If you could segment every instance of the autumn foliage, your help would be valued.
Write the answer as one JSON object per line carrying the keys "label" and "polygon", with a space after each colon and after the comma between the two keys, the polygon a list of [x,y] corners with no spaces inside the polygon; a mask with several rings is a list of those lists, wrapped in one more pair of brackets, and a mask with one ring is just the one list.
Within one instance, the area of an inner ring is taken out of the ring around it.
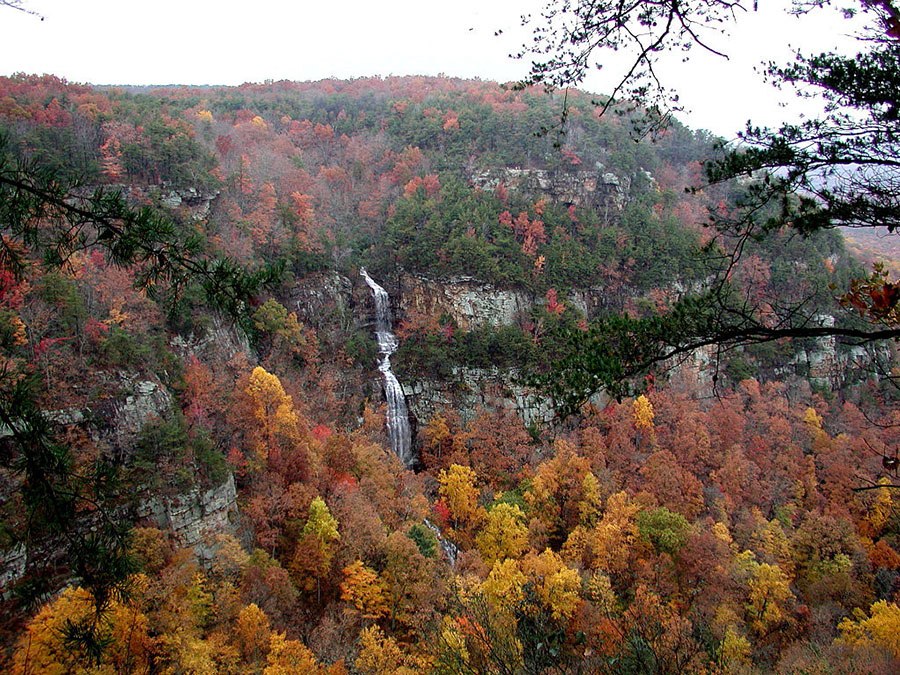
{"label": "autumn foliage", "polygon": [[[625,121],[597,121],[588,102],[572,94],[577,131],[561,155],[529,125],[555,118],[558,102],[544,91],[438,78],[393,78],[152,91],[97,90],[48,76],[0,78],[0,123],[16,132],[19,152],[81,172],[89,182],[122,188],[133,202],[157,207],[214,253],[242,263],[280,262],[284,281],[248,304],[241,331],[202,305],[195,287],[144,294],[132,286],[141,269],[119,268],[88,244],[53,271],[31,250],[22,276],[0,264],[0,368],[4,386],[25,380],[71,452],[71,470],[88,492],[107,478],[105,459],[124,468],[113,512],[135,524],[127,543],[134,564],[127,590],[97,605],[45,539],[30,541],[28,570],[2,594],[2,670],[17,673],[377,674],[402,673],[891,673],[900,670],[900,509],[895,490],[899,421],[884,383],[860,376],[854,387],[831,391],[819,379],[780,381],[777,370],[813,348],[806,343],[732,355],[715,374],[686,369],[621,402],[595,399],[567,422],[522,421],[512,378],[487,393],[472,393],[460,374],[553,359],[571,331],[589,330],[585,310],[651,316],[672,306],[674,281],[703,279],[693,252],[705,207],[728,209],[727,194],[684,193],[710,140],[678,126],[660,140],[659,152],[629,140]],[[420,464],[405,468],[388,447],[370,319],[370,294],[357,276],[360,263],[384,274],[394,292],[413,274],[450,277],[488,292],[515,290],[534,304],[506,326],[466,324],[409,293],[397,302],[398,369],[407,355],[429,367],[413,374],[484,402],[463,413],[437,404],[415,427]],[[777,287],[802,293],[841,274],[840,254],[827,267],[816,242],[781,241],[769,251],[757,246],[733,272],[749,302],[759,303]],[[502,179],[479,188],[471,177],[498,167],[574,176],[598,163],[629,180],[631,203],[555,203],[547,197],[522,195]],[[882,267],[852,286],[843,303],[858,313],[893,323],[898,290]],[[18,549],[6,535],[24,521],[17,465],[6,462],[0,476],[0,543],[12,562]],[[237,498],[214,528],[166,529],[180,517],[212,517],[214,497],[234,485]],[[86,498],[77,507],[87,532],[108,514]],[[86,625],[103,639],[100,653],[85,651],[77,638]],[[44,585],[31,563],[45,553],[50,564]],[[603,288],[601,301],[578,289]],[[16,599],[32,587],[32,607]]]}

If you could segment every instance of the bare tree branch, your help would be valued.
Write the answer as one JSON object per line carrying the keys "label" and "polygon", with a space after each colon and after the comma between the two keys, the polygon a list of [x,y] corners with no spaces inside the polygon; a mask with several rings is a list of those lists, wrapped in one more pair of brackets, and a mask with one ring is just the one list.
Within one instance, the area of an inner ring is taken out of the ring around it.
{"label": "bare tree branch", "polygon": [[42,22],[45,17],[36,11],[30,9],[24,5],[23,0],[0,0],[0,7],[8,7],[39,18]]}

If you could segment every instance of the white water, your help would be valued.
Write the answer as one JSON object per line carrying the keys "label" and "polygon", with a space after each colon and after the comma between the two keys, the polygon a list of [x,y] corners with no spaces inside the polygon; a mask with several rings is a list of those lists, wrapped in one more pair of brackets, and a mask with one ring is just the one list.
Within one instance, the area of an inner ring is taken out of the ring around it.
{"label": "white water", "polygon": [[451,542],[444,537],[439,527],[427,519],[424,519],[424,523],[435,535],[440,546],[451,565],[451,566],[455,567],[457,557],[459,552],[457,547]]}
{"label": "white water", "polygon": [[387,417],[386,424],[392,449],[404,464],[408,466],[414,461],[412,449],[408,409],[401,385],[391,369],[390,356],[397,350],[398,342],[391,329],[391,317],[389,296],[386,291],[369,276],[363,267],[360,273],[372,291],[376,309],[376,338],[382,359],[378,367],[384,378],[384,386],[387,405]]}

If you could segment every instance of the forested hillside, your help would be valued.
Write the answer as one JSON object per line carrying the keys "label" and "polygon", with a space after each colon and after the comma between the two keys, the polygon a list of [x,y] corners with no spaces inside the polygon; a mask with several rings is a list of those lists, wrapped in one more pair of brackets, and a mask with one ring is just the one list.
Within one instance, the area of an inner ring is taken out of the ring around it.
{"label": "forested hillside", "polygon": [[[389,78],[204,88],[94,88],[40,75],[0,78],[2,242],[0,249],[0,470],[2,666],[14,673],[797,673],[893,673],[899,668],[900,509],[894,509],[899,421],[891,383],[892,345],[869,351],[829,339],[785,340],[721,352],[712,347],[630,383],[643,394],[619,400],[600,395],[564,420],[534,385],[598,319],[663,317],[678,300],[722,275],[765,317],[796,306],[819,321],[851,326],[860,319],[838,302],[865,270],[834,231],[804,238],[785,230],[734,244],[705,226],[709,213],[728,214],[747,187],[739,182],[703,187],[703,165],[717,150],[717,139],[674,123],[654,136],[635,141],[629,113],[600,115],[591,96],[441,78]],[[363,266],[391,295],[399,347],[392,362],[409,398],[417,461],[405,467],[388,443],[371,292],[359,273]],[[114,194],[161,220],[145,239],[123,248],[117,223],[144,223],[118,211],[114,225],[95,216]],[[12,208],[23,195],[48,203],[47,184],[65,184],[67,196],[30,219]],[[86,212],[80,228],[68,230],[64,214]]]}

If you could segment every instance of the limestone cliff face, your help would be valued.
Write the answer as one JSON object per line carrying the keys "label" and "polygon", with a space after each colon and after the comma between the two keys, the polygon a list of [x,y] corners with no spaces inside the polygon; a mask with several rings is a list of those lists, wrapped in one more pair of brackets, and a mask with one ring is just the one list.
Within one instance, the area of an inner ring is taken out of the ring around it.
{"label": "limestone cliff face", "polygon": [[[879,361],[888,362],[891,358],[892,344],[861,346],[852,346],[840,345],[835,337],[830,336],[817,339],[799,351],[791,362],[778,374],[782,377],[789,377],[796,374],[803,375],[813,385],[825,389],[836,390],[848,384],[872,376],[873,364]],[[823,314],[815,317],[815,321],[823,326],[831,327],[835,326],[835,317]]]}
{"label": "limestone cliff face", "polygon": [[[485,369],[453,366],[450,377],[441,379],[424,377],[402,383],[410,411],[421,427],[442,410],[454,409],[465,422],[472,421],[481,409],[489,411],[514,410],[527,426],[540,426],[552,421],[555,413],[550,403],[518,382],[518,372],[496,368]],[[447,315],[461,330],[471,330],[486,326],[498,327],[515,324],[528,318],[534,308],[544,303],[544,298],[522,289],[504,289],[467,277],[455,277],[444,279],[430,279],[420,275],[402,274],[399,283],[399,308],[401,317],[413,313],[420,313],[436,317]],[[567,300],[586,317],[594,317],[609,301],[600,286],[570,292]]]}
{"label": "limestone cliff face", "polygon": [[157,197],[162,205],[172,209],[183,209],[192,220],[201,220],[209,216],[212,201],[219,195],[218,191],[210,194],[201,192],[194,188],[187,188],[178,190],[170,189],[165,186],[154,186],[150,191],[152,195]]}
{"label": "limestone cliff face", "polygon": [[346,329],[355,318],[351,310],[354,305],[354,286],[350,279],[335,272],[324,272],[303,278],[293,287],[290,300],[293,308],[297,311],[298,319],[306,325],[318,328],[330,323]]}
{"label": "limestone cliff face", "polygon": [[233,475],[230,474],[222,485],[207,490],[195,489],[189,492],[169,497],[163,496],[152,497],[141,504],[138,515],[140,519],[151,521],[158,528],[171,531],[178,545],[187,548],[192,548],[201,559],[210,559],[213,553],[213,537],[218,534],[236,534],[238,510],[236,489]]}
{"label": "limestone cliff face", "polygon": [[[465,276],[459,276],[442,279],[430,279],[421,275],[401,274],[399,282],[399,296],[397,303],[400,314],[421,313],[436,317],[443,314],[450,318],[463,330],[470,330],[489,325],[495,327],[514,324],[531,313],[534,308],[546,303],[543,297],[522,289],[506,289]],[[614,296],[605,288],[599,285],[569,291],[565,298],[569,304],[590,320],[608,311],[612,307],[621,305],[621,291]]]}
{"label": "limestone cliff face", "polygon": [[216,317],[212,317],[208,326],[197,330],[187,337],[176,336],[170,341],[170,345],[176,353],[183,357],[194,356],[202,360],[209,362],[227,361],[240,351],[250,355],[251,349],[247,337],[234,326]]}
{"label": "limestone cliff face", "polygon": [[[171,409],[172,395],[160,381],[151,375],[122,371],[101,374],[96,383],[99,393],[85,399],[82,405],[43,411],[44,418],[60,427],[80,427],[96,440],[108,445],[123,455],[128,455],[138,434],[146,423],[156,418],[162,417]],[[10,435],[10,430],[0,425],[0,439]]]}
{"label": "limestone cliff face", "polygon": [[[44,411],[47,419],[63,427],[78,427],[108,448],[124,462],[133,453],[137,436],[145,424],[168,413],[172,403],[172,395],[160,381],[146,374],[122,372],[104,374],[104,396],[86,401],[86,406]],[[207,542],[215,533],[235,531],[232,522],[237,511],[237,498],[233,477],[229,476],[223,484],[210,490],[197,489],[173,496],[150,496],[140,501],[137,507],[122,507],[121,519],[131,522],[150,522],[162,529],[171,529],[178,544],[184,547],[193,547],[200,557],[212,557]],[[24,575],[29,562],[60,553],[40,547],[33,551],[21,545],[6,551],[0,551],[0,590]],[[6,434],[0,428],[0,437]]]}
{"label": "limestone cliff face", "polygon": [[433,280],[409,274],[401,276],[399,305],[402,314],[420,313],[437,317],[443,314],[449,316],[462,330],[470,330],[487,325],[498,326],[513,324],[520,316],[529,313],[535,303],[534,297],[525,291],[501,289],[469,277],[455,277],[443,280]]}
{"label": "limestone cliff face", "polygon": [[115,189],[119,189],[129,202],[134,204],[141,203],[147,199],[156,201],[159,205],[179,213],[188,220],[201,221],[208,217],[212,209],[213,203],[220,191],[210,192],[204,192],[193,187],[183,188],[175,188],[167,184],[143,186],[127,185],[110,186]]}
{"label": "limestone cliff face", "polygon": [[630,185],[629,181],[599,167],[594,170],[568,171],[551,171],[534,169],[508,168],[480,172],[472,176],[472,182],[477,188],[494,191],[501,182],[507,190],[528,195],[535,198],[545,198],[549,201],[567,206],[571,205],[619,211],[624,207]]}
{"label": "limestone cliff face", "polygon": [[451,377],[440,380],[426,377],[403,385],[409,408],[421,425],[426,424],[436,414],[448,409],[457,410],[462,421],[468,423],[483,409],[488,411],[509,410],[515,411],[527,426],[539,426],[553,420],[554,412],[549,403],[527,388],[516,382],[516,372],[506,370],[453,367]]}
{"label": "limestone cliff face", "polygon": [[[171,496],[151,496],[138,507],[137,520],[148,519],[161,529],[171,529],[178,545],[193,548],[200,557],[212,557],[206,541],[217,533],[233,533],[234,529],[231,523],[237,513],[237,496],[233,477],[230,473],[225,482],[220,486],[206,490],[196,488],[188,492]],[[161,382],[136,375],[121,374],[122,384],[121,393],[112,406],[111,440],[127,454],[131,451],[138,434],[145,424],[168,414],[172,404],[172,395]]]}
{"label": "limestone cliff face", "polygon": [[117,446],[122,447],[129,446],[145,424],[154,418],[163,416],[171,408],[172,396],[160,382],[131,374],[122,374],[123,384],[121,397],[113,403],[111,430]]}
{"label": "limestone cliff face", "polygon": [[[154,496],[144,500],[138,505],[136,513],[130,510],[121,517],[137,523],[150,524],[160,529],[171,531],[176,544],[180,547],[193,549],[200,560],[210,560],[215,552],[214,537],[218,534],[237,534],[238,508],[234,477],[230,474],[222,485],[207,490],[197,489],[173,496]],[[23,544],[0,553],[0,598],[3,591],[25,574],[31,556],[47,555],[47,551],[30,552]]]}
{"label": "limestone cliff face", "polygon": [[19,545],[11,549],[0,551],[0,597],[5,598],[7,594],[6,589],[10,588],[11,584],[17,581],[25,574],[28,560],[27,550],[24,545]]}
{"label": "limestone cliff face", "polygon": [[[460,276],[440,279],[400,272],[395,278],[383,280],[391,297],[394,315],[399,322],[415,313],[438,317],[444,314],[463,330],[513,325],[529,318],[533,310],[545,302],[543,297],[523,289],[501,288],[470,277]],[[519,383],[515,372],[493,368],[469,368],[454,366],[446,378],[424,377],[400,378],[415,427],[421,428],[436,414],[447,409],[455,410],[465,421],[474,419],[480,409],[515,411],[528,426],[552,421],[554,413],[549,403]],[[369,293],[361,282],[330,272],[306,277],[293,290],[291,302],[303,322],[318,327],[363,330],[372,323]],[[854,361],[871,362],[865,355],[841,351],[833,340],[822,340],[800,352],[794,362],[777,373],[759,373],[763,377],[790,378],[798,374],[821,386],[836,387],[843,383]],[[713,345],[700,349],[667,365],[670,376],[690,379],[709,395],[713,395],[725,364]],[[566,296],[567,302],[589,320],[621,307],[624,298],[639,296],[635,289],[619,288],[613,293],[601,286],[570,290]],[[377,377],[366,383],[358,382],[358,373],[346,375],[363,396],[380,397],[380,388]],[[674,298],[700,289],[697,285],[676,282],[669,288]],[[602,406],[606,401],[601,394],[595,403]]]}

